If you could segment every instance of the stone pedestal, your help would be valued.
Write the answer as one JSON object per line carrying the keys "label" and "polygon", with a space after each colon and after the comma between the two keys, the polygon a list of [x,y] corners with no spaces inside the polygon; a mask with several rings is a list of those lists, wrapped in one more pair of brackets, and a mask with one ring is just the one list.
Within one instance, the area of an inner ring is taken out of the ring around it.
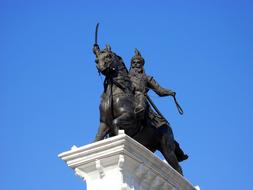
{"label": "stone pedestal", "polygon": [[169,165],[161,160],[151,152],[143,146],[125,134],[122,133],[117,136],[113,137],[97,142],[80,147],[73,146],[71,150],[62,153],[58,156],[66,162],[68,166],[74,170],[76,174],[86,181],[88,190],[196,190],[190,183]]}

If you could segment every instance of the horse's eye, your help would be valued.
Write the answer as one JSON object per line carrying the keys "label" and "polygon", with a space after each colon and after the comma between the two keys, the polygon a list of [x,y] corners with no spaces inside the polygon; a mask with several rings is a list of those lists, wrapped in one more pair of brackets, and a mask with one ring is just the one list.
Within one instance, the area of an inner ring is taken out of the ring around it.
{"label": "horse's eye", "polygon": [[98,63],[99,62],[98,59],[95,59],[95,63]]}

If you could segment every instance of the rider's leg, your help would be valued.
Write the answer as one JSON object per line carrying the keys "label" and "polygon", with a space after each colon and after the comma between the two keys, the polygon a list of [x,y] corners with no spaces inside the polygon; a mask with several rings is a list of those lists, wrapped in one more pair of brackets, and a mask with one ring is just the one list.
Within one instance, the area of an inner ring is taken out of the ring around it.
{"label": "rider's leg", "polygon": [[141,92],[136,91],[135,94],[135,99],[136,105],[134,111],[137,119],[142,122],[145,118],[145,114],[147,110],[147,107],[146,96]]}

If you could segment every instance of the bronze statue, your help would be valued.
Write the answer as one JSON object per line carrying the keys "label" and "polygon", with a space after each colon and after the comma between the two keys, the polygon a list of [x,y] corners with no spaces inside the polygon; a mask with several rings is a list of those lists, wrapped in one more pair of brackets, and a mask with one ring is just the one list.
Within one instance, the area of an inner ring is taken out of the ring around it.
{"label": "bronze statue", "polygon": [[[100,124],[95,141],[103,140],[108,134],[111,136],[117,135],[119,129],[123,129],[125,133],[143,145],[151,151],[154,152],[158,150],[162,153],[167,162],[182,175],[182,170],[178,162],[185,159],[176,154],[179,147],[175,141],[172,130],[166,120],[154,112],[147,103],[145,97],[146,93],[146,89],[150,84],[145,84],[142,86],[138,86],[137,83],[142,83],[142,81],[135,81],[131,72],[133,72],[134,62],[129,74],[128,71],[124,63],[122,58],[112,51],[108,44],[104,50],[101,51],[97,43],[97,30],[98,26],[97,24],[95,42],[93,49],[93,51],[96,56],[96,66],[99,72],[105,76],[104,83],[104,91],[101,97],[100,108]],[[173,91],[164,91],[164,95],[175,94]],[[185,156],[182,151],[180,156]],[[151,83],[155,83],[151,77]],[[145,89],[139,93],[139,89]]]}
{"label": "bronze statue", "polygon": [[[157,95],[162,96],[171,96],[175,97],[176,93],[171,90],[163,88],[157,83],[153,77],[145,74],[144,66],[145,62],[144,58],[141,55],[139,51],[135,48],[135,54],[131,60],[131,66],[129,72],[130,79],[134,88],[135,100],[136,104],[135,109],[135,113],[138,119],[142,122],[141,125],[145,127],[149,125],[156,128],[170,128],[170,124],[164,117],[157,108],[147,94],[150,89],[154,91]],[[184,153],[180,147],[178,142],[175,141],[175,153],[179,162],[187,159],[188,155],[184,154]],[[149,105],[153,106],[158,113],[155,113]],[[171,135],[173,136],[173,132]],[[172,129],[169,130],[172,131]]]}

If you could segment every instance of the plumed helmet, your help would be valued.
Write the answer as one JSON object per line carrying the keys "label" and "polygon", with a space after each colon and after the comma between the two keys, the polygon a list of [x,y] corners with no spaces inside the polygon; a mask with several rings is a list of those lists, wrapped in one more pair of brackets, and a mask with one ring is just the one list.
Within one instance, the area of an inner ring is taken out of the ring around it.
{"label": "plumed helmet", "polygon": [[131,64],[132,64],[134,60],[138,60],[139,61],[144,65],[145,61],[141,55],[138,49],[136,47],[135,49],[135,55],[133,56],[131,60]]}

